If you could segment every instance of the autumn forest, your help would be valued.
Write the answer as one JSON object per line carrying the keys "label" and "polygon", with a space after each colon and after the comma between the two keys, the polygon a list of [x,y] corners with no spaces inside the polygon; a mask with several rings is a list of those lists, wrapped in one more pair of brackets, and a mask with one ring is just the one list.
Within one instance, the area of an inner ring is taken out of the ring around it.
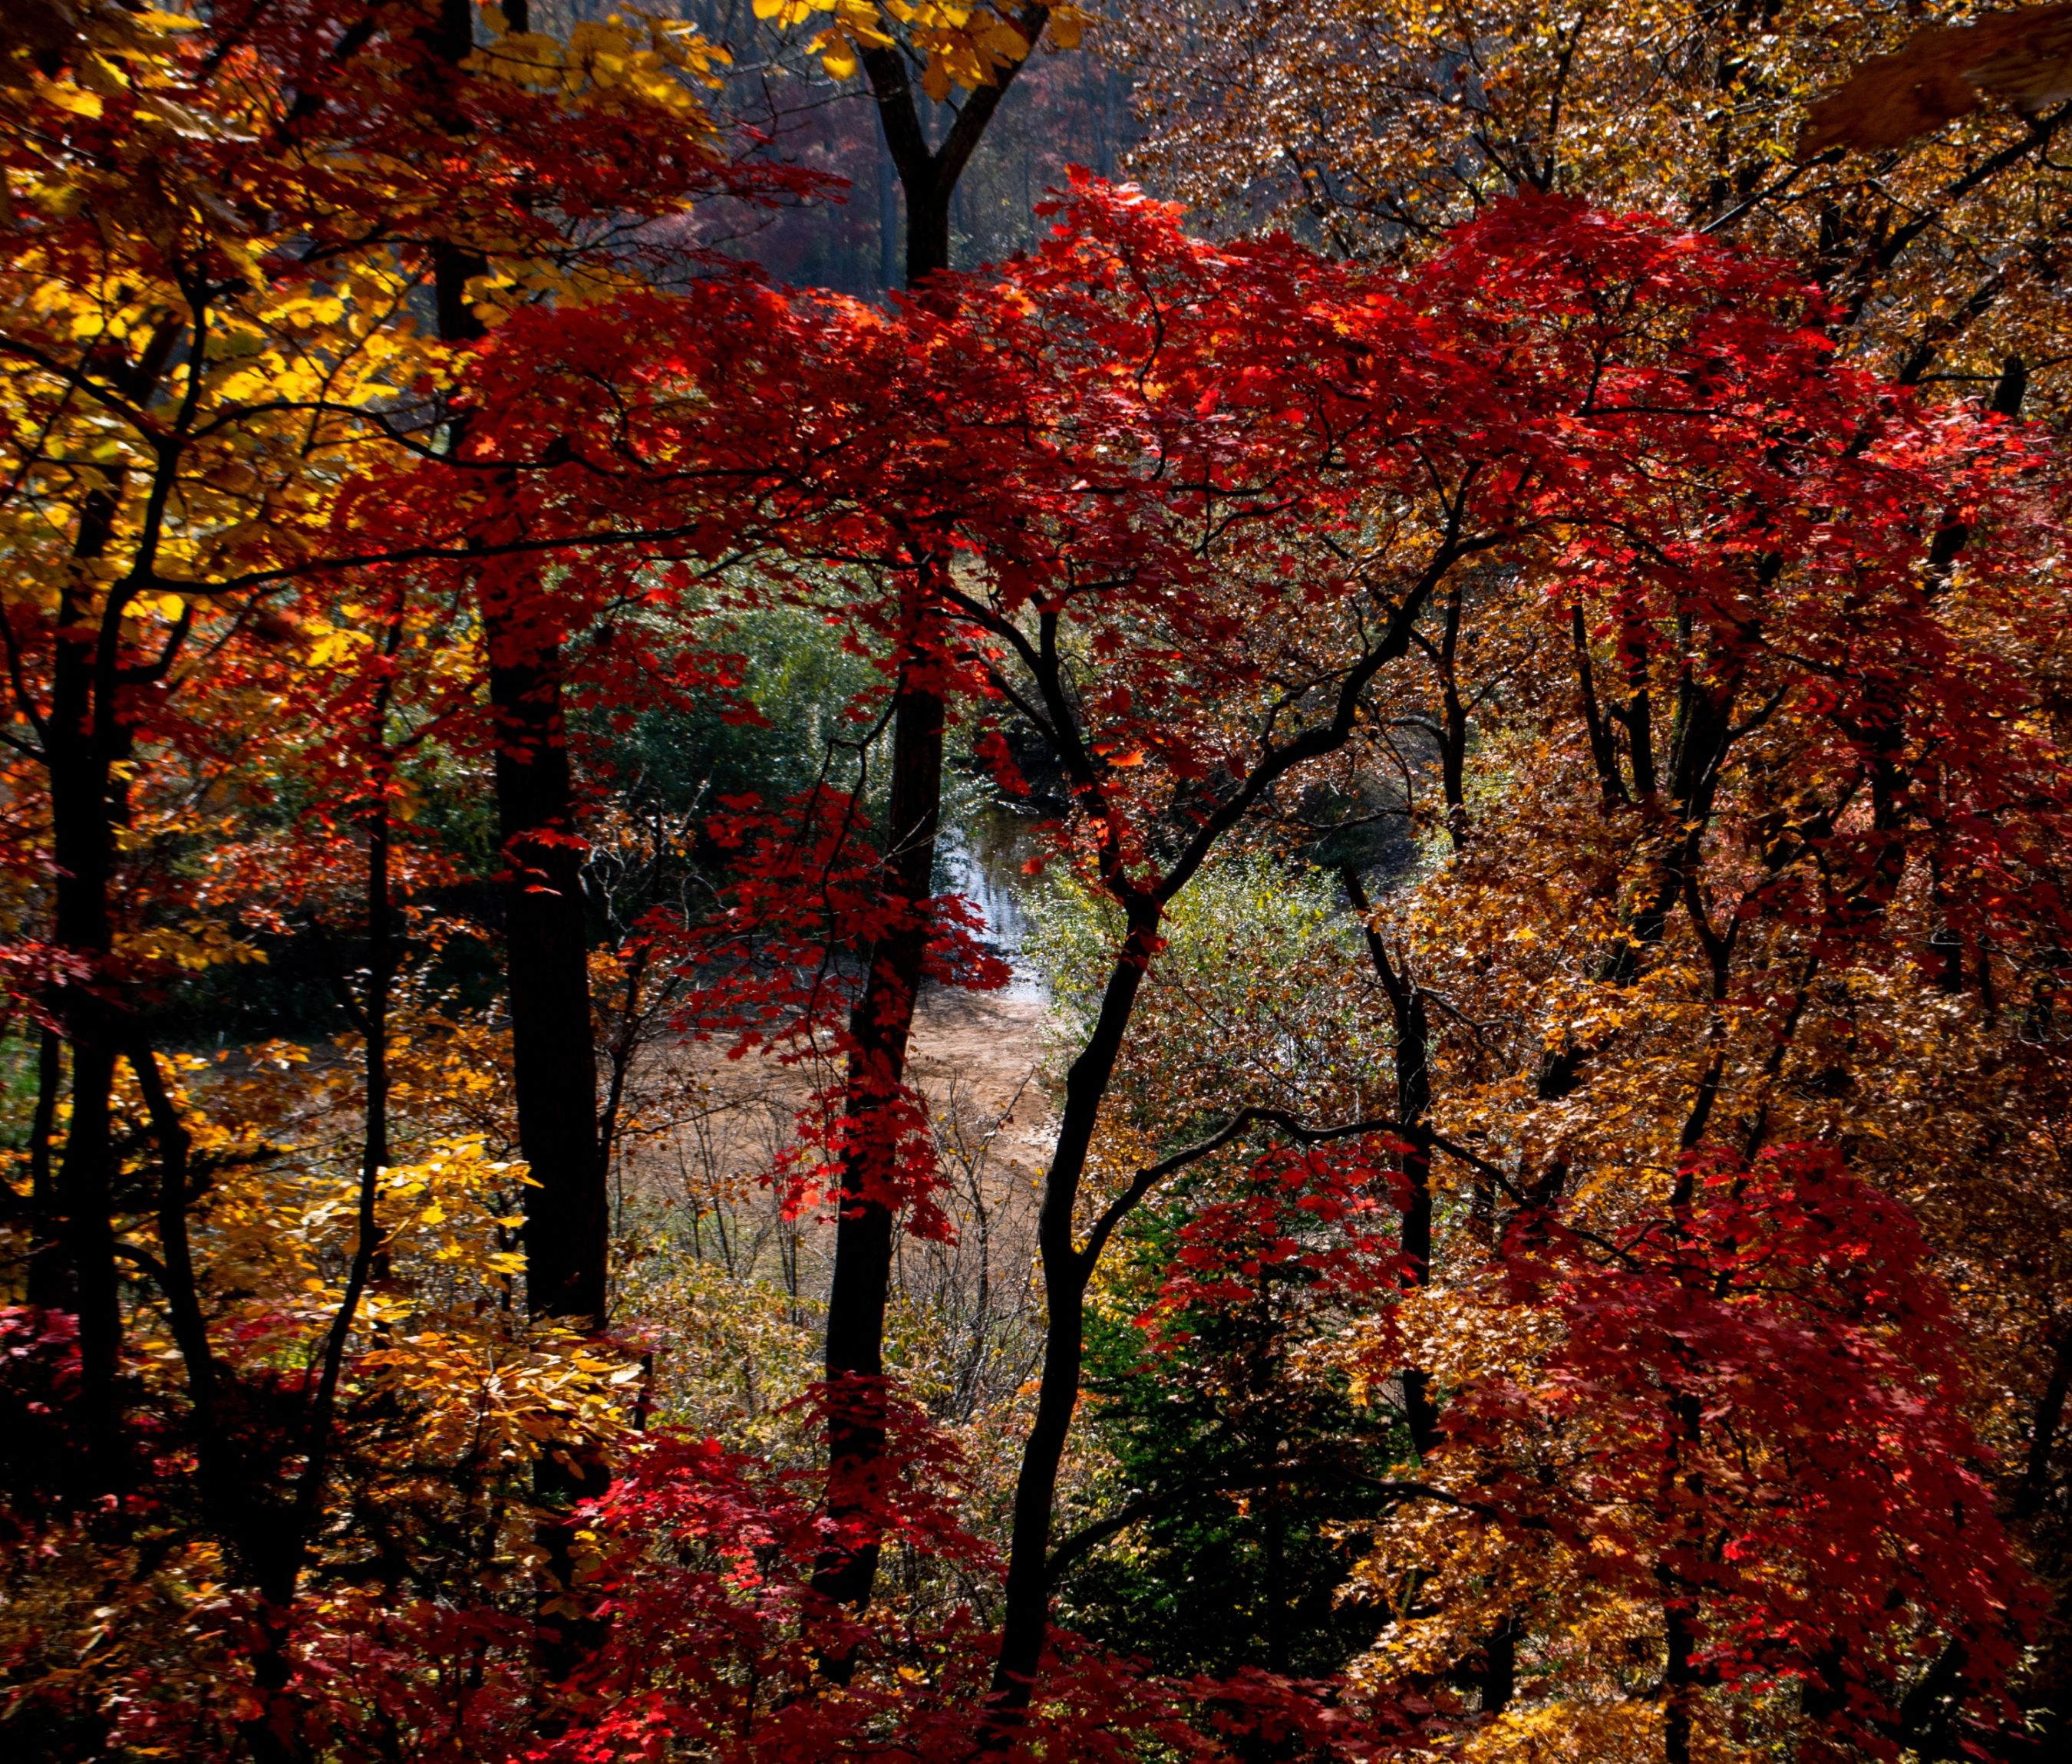
{"label": "autumn forest", "polygon": [[0,1757],[34,1764],[2044,1764],[2072,1740],[2072,5],[1822,0],[9,0],[0,36]]}

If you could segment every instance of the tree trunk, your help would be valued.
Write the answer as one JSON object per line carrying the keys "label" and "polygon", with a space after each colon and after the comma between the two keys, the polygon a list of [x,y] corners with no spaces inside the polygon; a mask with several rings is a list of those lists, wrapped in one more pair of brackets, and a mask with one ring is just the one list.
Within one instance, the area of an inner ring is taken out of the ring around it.
{"label": "tree trunk", "polygon": [[932,183],[918,198],[911,186],[907,191],[908,215],[906,233],[906,282],[909,288],[918,288],[932,273],[949,268],[949,237],[951,203],[954,186],[947,190]]}
{"label": "tree trunk", "polygon": [[524,1240],[530,1312],[601,1327],[606,1308],[609,1212],[606,1175],[598,1141],[595,1063],[579,837],[561,698],[559,645],[549,641],[524,644],[510,608],[494,594],[483,598],[496,748],[495,781],[504,861],[505,934],[519,1142],[533,1183],[526,1189]]}
{"label": "tree trunk", "polygon": [[[130,738],[113,705],[115,659],[105,653],[119,610],[108,606],[98,620],[68,591],[60,612],[51,701],[44,742],[51,788],[57,944],[88,977],[68,976],[58,989],[54,1013],[72,1049],[71,1115],[55,1186],[68,1286],[76,1305],[81,1359],[81,1408],[92,1475],[98,1488],[113,1491],[124,1482],[120,1372],[121,1328],[113,1215],[116,1155],[113,1137],[112,1094],[122,1038],[121,1007],[109,994],[113,933],[109,897],[115,863],[115,762],[127,755]],[[87,498],[74,554],[83,561],[101,556],[112,534],[116,508],[113,495],[97,491]]]}
{"label": "tree trunk", "polygon": [[[598,1136],[595,1057],[582,878],[582,847],[576,830],[573,780],[561,700],[559,644],[532,637],[498,593],[481,596],[496,750],[495,779],[504,857],[507,977],[520,1146],[528,1168],[522,1236],[528,1312],[590,1330],[603,1327],[606,1307],[610,1216],[606,1173]],[[597,1619],[566,1609],[576,1577],[576,1523],[566,1515],[577,1502],[602,1495],[611,1479],[608,1462],[596,1450],[548,1450],[535,1463],[533,1495],[546,1511],[534,1534],[545,1554],[536,1663],[544,1683],[563,1684],[595,1648],[602,1630]],[[559,1733],[559,1715],[548,1712],[536,1725],[543,1738]]]}
{"label": "tree trunk", "polygon": [[999,1654],[993,1680],[994,1710],[985,1742],[993,1745],[1031,1699],[1047,1628],[1050,1532],[1058,1476],[1080,1388],[1084,1327],[1083,1298],[1092,1266],[1075,1241],[1075,1213],[1092,1135],[1144,976],[1157,944],[1159,915],[1155,910],[1133,912],[1128,935],[1109,977],[1095,1029],[1067,1074],[1064,1107],[1039,1217],[1038,1240],[1046,1310],[1046,1346],[1038,1404],[1018,1478]]}
{"label": "tree trunk", "polygon": [[[897,1149],[898,1105],[930,929],[924,903],[931,896],[939,818],[945,707],[931,660],[939,625],[931,582],[939,559],[917,559],[900,625],[899,684],[891,718],[892,762],[884,894],[893,923],[872,950],[865,986],[854,1011],[843,1110],[851,1125],[842,1166],[841,1204],[826,1328],[825,1369],[828,1394],[827,1499],[830,1518],[861,1528],[854,1547],[831,1548],[816,1567],[814,1585],[823,1595],[861,1610],[872,1597],[880,1548],[867,1519],[882,1477],[885,1445],[883,1334],[896,1221],[882,1198]],[[917,290],[949,265],[949,208],[959,177],[1018,68],[1003,69],[997,83],[968,94],[940,146],[931,149],[898,50],[867,47],[861,59],[878,107],[883,150],[897,171],[906,204],[906,282]],[[1018,21],[1032,47],[1048,18],[1047,7],[1026,7]],[[823,1667],[838,1681],[850,1670],[846,1658],[829,1658]]]}
{"label": "tree trunk", "polygon": [[1509,1705],[1515,1692],[1516,1653],[1521,1626],[1514,1615],[1500,1620],[1485,1643],[1483,1669],[1481,1677],[1481,1713],[1486,1717],[1499,1714]]}
{"label": "tree trunk", "polygon": [[[503,859],[507,981],[520,1149],[531,1179],[524,1193],[527,1309],[533,1317],[561,1318],[586,1330],[603,1327],[607,1303],[610,1215],[606,1160],[601,1140],[580,837],[563,705],[561,653],[555,627],[513,602],[508,582],[479,594],[495,751],[495,779]],[[574,1524],[563,1515],[575,1501],[604,1492],[610,1470],[598,1454],[569,1459],[549,1451],[535,1465],[534,1495],[550,1511],[535,1532],[546,1556],[538,1667],[548,1683],[563,1682],[595,1643],[596,1624],[559,1610],[574,1573]],[[467,299],[467,282],[488,267],[480,253],[450,241],[434,246],[435,310],[441,338],[450,342],[477,341],[485,331]],[[474,8],[469,0],[441,0],[433,41],[442,60],[458,66],[473,50]],[[504,19],[515,33],[530,28],[527,0],[505,0]],[[551,1716],[539,1725],[545,1737],[559,1731]]]}
{"label": "tree trunk", "polygon": [[51,1149],[57,1104],[64,1082],[63,1039],[54,1030],[44,1027],[39,1034],[38,1088],[31,1125],[28,1161],[31,1185],[29,1221],[31,1244],[27,1277],[27,1297],[32,1306],[73,1310],[77,1301],[64,1241],[63,1211],[54,1186]]}
{"label": "tree trunk", "polygon": [[[1118,857],[1110,888],[1125,908],[1126,932],[1108,978],[1094,1026],[1067,1075],[1064,1103],[1038,1218],[1038,1247],[1046,1295],[1046,1345],[1036,1411],[1018,1478],[1001,1636],[990,1704],[978,1733],[978,1754],[993,1757],[1007,1750],[1033,1696],[1047,1630],[1050,1532],[1058,1476],[1081,1384],[1086,1289],[1105,1241],[1144,1191],[1132,1186],[1116,1196],[1096,1224],[1083,1252],[1075,1242],[1075,1219],[1093,1134],[1145,973],[1158,948],[1166,905],[1185,887],[1232,820],[1203,826],[1153,893],[1129,886]],[[1240,804],[1303,759],[1334,751],[1350,737],[1357,699],[1383,664],[1402,656],[1429,594],[1461,555],[1449,545],[1394,614],[1388,632],[1344,678],[1333,722],[1281,747],[1241,785]],[[1063,704],[1054,677],[1044,684],[1046,701]]]}
{"label": "tree trunk", "polygon": [[[520,1147],[532,1182],[524,1192],[527,1297],[529,1311],[602,1327],[606,1307],[609,1226],[606,1178],[598,1140],[595,1057],[581,877],[582,856],[562,705],[559,641],[524,617],[504,592],[484,592],[479,603],[489,665],[499,824],[505,866],[505,942]],[[440,336],[450,343],[478,340],[485,332],[466,300],[466,282],[487,267],[479,254],[447,243],[434,249],[435,305]],[[472,49],[473,8],[463,0],[442,0],[437,43],[442,56],[456,64]],[[527,28],[523,9],[505,8],[514,30]]]}
{"label": "tree trunk", "polygon": [[[997,68],[993,82],[966,93],[939,144],[930,146],[908,77],[907,64],[898,47],[865,47],[861,59],[878,109],[884,145],[898,174],[907,208],[906,280],[909,289],[920,289],[933,273],[949,268],[949,232],[952,203],[961,175],[996,111],[1026,60]],[[1047,26],[1050,9],[1046,4],[1022,7],[1012,20],[1033,49]]]}
{"label": "tree trunk", "polygon": [[1700,1518],[1704,1497],[1703,1474],[1693,1464],[1702,1435],[1702,1415],[1699,1400],[1679,1393],[1668,1400],[1670,1449],[1663,1470],[1663,1507],[1666,1513],[1680,1497],[1685,1507],[1685,1565],[1680,1573],[1669,1560],[1657,1562],[1655,1573],[1663,1590],[1665,1661],[1662,1687],[1665,1764],[1692,1764],[1698,1679],[1695,1660],[1698,1634],[1696,1596],[1690,1585],[1692,1567],[1704,1556],[1704,1540]]}
{"label": "tree trunk", "polygon": [[883,896],[891,924],[874,948],[865,985],[853,1010],[844,1108],[849,1124],[842,1161],[841,1200],[827,1318],[825,1368],[829,1390],[828,1503],[832,1519],[865,1528],[856,1548],[830,1551],[818,1567],[814,1585],[825,1596],[861,1607],[870,1599],[880,1549],[867,1519],[877,1495],[885,1445],[882,1339],[896,1222],[887,1200],[894,1190],[905,1112],[902,1102],[913,1014],[932,923],[928,909],[939,818],[945,705],[928,663],[936,626],[925,568],[916,572],[901,634],[907,660],[895,697],[892,722],[892,762]]}
{"label": "tree trunk", "polygon": [[[1361,916],[1369,956],[1391,1005],[1396,1112],[1405,1148],[1398,1162],[1406,1190],[1400,1231],[1405,1288],[1415,1290],[1429,1285],[1432,1277],[1433,1157],[1429,1018],[1423,993],[1406,960],[1399,967],[1371,923],[1372,907],[1355,867],[1347,865],[1340,873],[1350,903]],[[1437,1411],[1429,1395],[1429,1375],[1421,1369],[1404,1368],[1400,1374],[1407,1426],[1420,1459],[1432,1450],[1437,1440]]]}
{"label": "tree trunk", "polygon": [[2052,1456],[2069,1397],[2072,1397],[2072,1324],[2065,1324],[2054,1332],[2052,1369],[2038,1406],[2024,1469],[2013,1505],[2017,1518],[2032,1518],[2041,1508],[2049,1486]]}

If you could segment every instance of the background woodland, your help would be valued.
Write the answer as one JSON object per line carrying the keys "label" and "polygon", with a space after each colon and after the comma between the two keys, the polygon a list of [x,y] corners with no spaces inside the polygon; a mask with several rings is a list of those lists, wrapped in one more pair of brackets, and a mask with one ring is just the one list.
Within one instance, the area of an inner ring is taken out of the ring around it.
{"label": "background woodland", "polygon": [[1190,0],[970,9],[924,0],[766,0],[645,10],[588,0],[20,0],[0,41],[0,1745],[22,1759],[425,1764],[1411,1761],[2044,1760],[2072,1741],[2072,934],[2065,274],[2072,6]]}

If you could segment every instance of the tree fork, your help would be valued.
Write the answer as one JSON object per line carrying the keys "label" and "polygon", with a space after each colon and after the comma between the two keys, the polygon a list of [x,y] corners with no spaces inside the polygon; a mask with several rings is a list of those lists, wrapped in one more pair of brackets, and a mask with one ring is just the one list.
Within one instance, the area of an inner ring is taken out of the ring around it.
{"label": "tree fork", "polygon": [[1050,1532],[1057,1480],[1080,1388],[1084,1332],[1083,1299],[1099,1245],[1083,1253],[1075,1241],[1074,1219],[1079,1187],[1099,1116],[1157,938],[1161,915],[1156,907],[1141,903],[1131,913],[1128,935],[1110,972],[1094,1030],[1067,1073],[1063,1112],[1038,1221],[1038,1241],[1047,1314],[1045,1350],[1036,1416],[1026,1444],[1013,1503],[1012,1537],[998,1655],[993,1683],[993,1705],[981,1734],[981,1749],[998,1750],[1032,1697],[1048,1626]]}
{"label": "tree fork", "polygon": [[[829,1389],[827,1499],[831,1518],[865,1528],[853,1548],[832,1548],[817,1566],[813,1585],[824,1597],[860,1609],[870,1601],[880,1552],[866,1519],[882,1469],[885,1445],[883,1330],[897,1222],[881,1197],[897,1145],[883,1142],[901,1092],[930,931],[927,917],[939,825],[946,706],[929,661],[939,623],[930,577],[943,561],[924,557],[915,569],[900,625],[899,679],[891,719],[892,761],[884,894],[893,924],[874,946],[863,991],[851,1018],[853,1047],[845,1077],[844,1112],[852,1125],[845,1153],[825,1338],[825,1373]],[[885,146],[907,198],[906,282],[924,294],[930,278],[949,267],[949,208],[960,177],[1022,63],[1014,63],[968,94],[942,143],[931,149],[899,51],[866,47],[861,59],[878,107]],[[1028,6],[1015,19],[1032,51],[1050,17],[1048,6]],[[849,1676],[849,1661],[830,1657],[823,1667],[837,1681]]]}
{"label": "tree fork", "polygon": [[[909,289],[919,289],[934,273],[949,268],[949,224],[952,199],[963,171],[1027,57],[999,68],[992,82],[968,92],[940,145],[931,149],[915,104],[905,60],[897,47],[884,46],[864,47],[861,59],[876,102],[886,145],[906,195],[907,208],[906,280]],[[1013,20],[1033,52],[1050,17],[1049,5],[1025,6]]]}
{"label": "tree fork", "polygon": [[[1392,611],[1386,631],[1341,678],[1332,715],[1268,752],[1192,837],[1154,890],[1132,886],[1113,847],[1103,855],[1103,872],[1125,913],[1126,933],[1109,972],[1094,1026],[1067,1074],[1064,1106],[1043,1188],[1038,1237],[1046,1308],[1046,1344],[1036,1412],[1018,1476],[1001,1635],[989,1705],[978,1733],[978,1755],[993,1756],[1006,1749],[1033,1696],[1048,1626],[1050,1532],[1057,1481],[1082,1382],[1085,1290],[1106,1242],[1162,1166],[1144,1172],[1103,1212],[1083,1251],[1075,1242],[1074,1219],[1096,1127],[1145,973],[1157,948],[1166,906],[1190,882],[1219,841],[1273,783],[1303,763],[1338,751],[1353,734],[1362,696],[1383,667],[1403,656],[1432,595],[1460,560],[1494,543],[1490,538],[1462,539],[1457,504],[1438,553]],[[1075,722],[1053,660],[1038,667],[1053,730],[1097,820],[1104,808],[1090,756]]]}

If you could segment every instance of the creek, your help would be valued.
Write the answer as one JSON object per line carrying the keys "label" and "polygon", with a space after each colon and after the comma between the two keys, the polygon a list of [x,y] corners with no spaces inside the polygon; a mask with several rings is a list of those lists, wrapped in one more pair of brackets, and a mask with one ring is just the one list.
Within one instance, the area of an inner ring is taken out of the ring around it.
{"label": "creek", "polygon": [[969,898],[984,918],[984,941],[1012,968],[1013,976],[1001,997],[1009,1001],[1048,1001],[1049,989],[1042,974],[1026,956],[1026,948],[1034,928],[1018,892],[1024,884],[1026,864],[1041,848],[1035,824],[1004,808],[987,808],[967,815],[944,829],[939,844],[939,864],[943,885]]}

